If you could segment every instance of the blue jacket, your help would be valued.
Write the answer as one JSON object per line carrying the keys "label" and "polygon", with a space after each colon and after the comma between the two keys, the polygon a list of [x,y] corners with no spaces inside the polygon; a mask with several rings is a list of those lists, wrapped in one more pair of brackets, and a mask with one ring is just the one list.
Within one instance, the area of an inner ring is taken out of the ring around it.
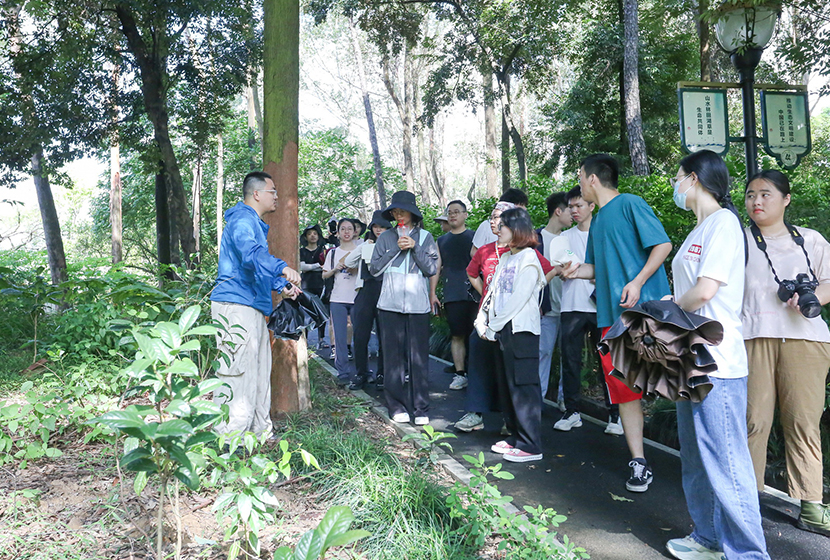
{"label": "blue jacket", "polygon": [[268,252],[267,237],[269,226],[261,219],[253,208],[240,201],[236,205],[225,212],[226,225],[223,231],[219,255],[217,284],[211,295],[211,301],[230,303],[236,303],[252,307],[269,316],[273,308],[271,290],[279,292],[289,283],[281,275],[286,263]]}

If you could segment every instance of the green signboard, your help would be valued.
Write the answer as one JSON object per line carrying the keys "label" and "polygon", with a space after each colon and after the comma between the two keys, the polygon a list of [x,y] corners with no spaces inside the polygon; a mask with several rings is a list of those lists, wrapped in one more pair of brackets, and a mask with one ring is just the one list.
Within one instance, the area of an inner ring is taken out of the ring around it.
{"label": "green signboard", "polygon": [[809,121],[807,92],[761,91],[761,103],[762,123],[764,134],[763,142],[765,151],[770,155],[776,158],[781,166],[790,169],[796,167],[803,156],[811,151],[811,139]]}
{"label": "green signboard", "polygon": [[722,155],[727,154],[729,147],[727,101],[726,89],[685,88],[678,88],[680,115],[681,146],[684,152],[691,153],[706,149]]}

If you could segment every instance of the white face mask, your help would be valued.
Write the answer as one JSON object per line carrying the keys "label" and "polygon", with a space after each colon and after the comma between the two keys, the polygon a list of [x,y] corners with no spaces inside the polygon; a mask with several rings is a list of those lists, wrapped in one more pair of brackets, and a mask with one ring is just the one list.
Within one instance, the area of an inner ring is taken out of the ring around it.
{"label": "white face mask", "polygon": [[686,205],[687,194],[694,184],[692,183],[685,191],[681,192],[679,190],[679,184],[691,175],[691,173],[682,179],[673,183],[673,200],[677,207],[682,210],[686,211],[690,210]]}

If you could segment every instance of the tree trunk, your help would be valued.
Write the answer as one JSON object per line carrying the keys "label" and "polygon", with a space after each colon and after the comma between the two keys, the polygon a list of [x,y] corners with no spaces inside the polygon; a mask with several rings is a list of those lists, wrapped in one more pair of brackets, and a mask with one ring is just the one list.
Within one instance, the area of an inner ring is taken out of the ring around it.
{"label": "tree trunk", "polygon": [[[264,0],[264,119],[263,154],[264,168],[273,178],[279,199],[278,210],[265,216],[270,228],[268,235],[269,250],[295,270],[299,269],[298,159],[299,121],[299,57],[300,13],[299,0]],[[299,341],[277,340],[272,341],[271,402],[271,414],[304,410],[311,407],[307,349],[304,336]]]}
{"label": "tree trunk", "polygon": [[[422,193],[425,189],[429,193],[431,182],[429,168],[429,153],[426,148],[425,143],[424,125],[419,122],[416,128],[416,138],[418,150],[419,168],[419,186]],[[418,80],[419,72],[417,72],[413,83],[413,95],[414,113],[416,117],[421,114],[421,107],[420,90]]]}
{"label": "tree trunk", "polygon": [[[154,129],[154,136],[163,166],[163,175],[168,183],[167,187],[171,218],[175,225],[176,235],[179,239],[185,260],[190,265],[196,265],[199,261],[192,258],[197,252],[181,174],[169,133],[169,120],[167,108],[167,92],[168,82],[167,67],[168,49],[166,31],[166,16],[156,16],[156,32],[153,37],[152,47],[148,47],[137,26],[132,6],[127,3],[117,3],[114,8],[121,25],[121,30],[127,41],[128,50],[135,58],[141,78],[141,86],[145,109]],[[178,247],[172,247],[173,251],[177,252]]]}
{"label": "tree trunk", "polygon": [[431,169],[433,189],[441,207],[446,208],[447,201],[446,196],[444,165],[443,154],[443,125],[441,115],[435,117],[435,119],[429,134],[430,147]]}
{"label": "tree trunk", "polygon": [[632,164],[635,175],[649,175],[649,169],[646,148],[643,131],[643,126],[640,102],[638,68],[638,61],[639,53],[638,0],[624,0],[624,71],[625,113],[626,127]]}
{"label": "tree trunk", "polygon": [[495,99],[493,87],[493,76],[492,71],[488,69],[483,69],[482,78],[484,97],[484,127],[485,149],[486,164],[485,168],[486,180],[486,196],[496,198],[499,196],[498,171],[497,120],[495,114]]}
{"label": "tree trunk", "polygon": [[[699,50],[700,56],[700,77],[701,81],[712,81],[711,64],[711,51],[710,32],[711,28],[709,22],[698,18],[698,30],[700,46]],[[709,4],[709,0],[699,0],[698,5],[698,16],[702,15],[708,10]]]}
{"label": "tree trunk", "polygon": [[501,165],[502,187],[502,192],[504,192],[511,188],[510,165],[510,135],[507,123],[503,113],[502,112],[501,147]]}
{"label": "tree trunk", "polygon": [[196,165],[194,169],[191,199],[193,211],[192,212],[193,228],[197,254],[200,254],[201,212],[202,169],[201,154],[197,158]]}
{"label": "tree trunk", "polygon": [[111,245],[112,263],[116,264],[122,261],[123,255],[122,207],[122,189],[120,167],[120,149],[117,137],[116,136],[110,149],[110,212],[111,234]]}
{"label": "tree trunk", "polygon": [[216,215],[217,247],[217,255],[221,246],[224,218],[224,205],[223,201],[224,195],[224,158],[223,135],[219,133],[218,140],[217,166],[216,187]]}
{"label": "tree trunk", "polygon": [[386,196],[383,178],[383,174],[379,150],[372,109],[368,91],[362,52],[359,42],[356,25],[350,21],[350,29],[353,49],[357,64],[359,81],[362,93],[363,103],[367,121],[370,142],[372,150],[376,184],[382,208],[386,206]]}
{"label": "tree trunk", "polygon": [[[410,109],[411,103],[411,90],[410,83],[411,65],[407,48],[403,52],[404,64],[403,100],[396,90],[390,72],[390,62],[388,57],[382,60],[382,78],[385,86],[397,110],[402,126],[402,149],[404,165],[404,174],[407,190],[415,193],[415,179],[412,158],[412,121]],[[429,204],[429,191],[422,188],[421,192],[424,204]]]}
{"label": "tree trunk", "polygon": [[48,177],[43,170],[43,151],[37,147],[31,159],[32,167],[32,174],[34,181],[41,215],[51,276],[52,284],[56,286],[67,279],[67,270],[66,260],[59,221]]}
{"label": "tree trunk", "polygon": [[[502,145],[503,152],[502,156],[503,166],[502,176],[503,184],[503,190],[509,189],[509,143],[505,154],[505,134],[509,135],[510,140],[512,141],[515,149],[517,162],[517,169],[519,176],[519,182],[524,183],[526,179],[526,167],[523,140],[512,116],[511,110],[510,81],[509,67],[498,74],[496,74],[499,81],[499,92],[503,118]],[[505,173],[504,165],[507,161],[507,173]]]}
{"label": "tree trunk", "polygon": [[170,222],[167,191],[168,183],[165,178],[160,163],[160,168],[155,177],[155,191],[156,225],[157,254],[160,270],[160,278],[173,279],[173,274],[165,265],[171,265],[171,243]]}

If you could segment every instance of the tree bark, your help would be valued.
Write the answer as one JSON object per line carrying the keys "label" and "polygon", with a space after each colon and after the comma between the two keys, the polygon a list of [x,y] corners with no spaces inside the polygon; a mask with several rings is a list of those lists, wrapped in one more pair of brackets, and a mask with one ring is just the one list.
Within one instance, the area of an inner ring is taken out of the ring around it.
{"label": "tree bark", "polygon": [[383,173],[373,115],[367,84],[362,51],[360,46],[356,27],[352,21],[349,25],[351,34],[352,44],[357,63],[359,82],[360,84],[369,133],[369,137],[373,155],[373,160],[377,190],[382,207],[386,207],[386,196],[383,177]]}
{"label": "tree bark", "polygon": [[[264,120],[263,153],[264,168],[273,178],[279,201],[277,211],[266,215],[266,221],[271,226],[268,234],[269,250],[296,270],[299,262],[298,165],[299,116],[299,57],[300,13],[299,0],[264,0]],[[310,388],[308,376],[308,361],[305,337],[301,337],[299,341],[277,340],[272,341],[271,402],[271,414],[304,410],[310,407]]]}
{"label": "tree bark", "polygon": [[[444,164],[443,155],[443,124],[440,115],[436,117],[429,134],[431,166],[433,189],[441,207],[446,209],[447,201],[446,196]],[[436,142],[436,134],[438,138]]]}
{"label": "tree bark", "polygon": [[156,17],[156,32],[149,46],[141,35],[135,20],[132,6],[124,1],[115,5],[115,12],[121,24],[121,30],[126,39],[128,48],[135,58],[141,78],[141,86],[145,109],[154,129],[154,136],[160,154],[170,202],[170,215],[175,225],[176,235],[179,239],[184,257],[189,266],[198,265],[198,260],[192,258],[197,252],[181,174],[169,133],[169,119],[167,107],[167,94],[168,80],[167,69],[168,48],[166,32],[167,21],[164,15]]}
{"label": "tree bark", "polygon": [[111,237],[111,247],[112,263],[116,264],[122,261],[123,257],[123,239],[122,216],[122,188],[120,168],[120,147],[116,136],[110,149],[110,209]]}
{"label": "tree bark", "polygon": [[495,101],[493,85],[493,76],[492,71],[488,69],[484,69],[482,73],[482,77],[484,104],[484,127],[485,149],[486,164],[485,168],[486,182],[486,196],[497,198],[499,195],[498,172],[497,122],[495,112]]}
{"label": "tree bark", "polygon": [[502,122],[501,133],[501,166],[502,192],[504,192],[511,188],[510,165],[510,135],[507,123],[503,113],[502,112],[501,124]]}
{"label": "tree bark", "polygon": [[202,179],[202,170],[201,155],[198,155],[193,174],[193,180],[191,198],[193,211],[192,212],[192,219],[195,243],[196,253],[200,255],[201,249],[200,244],[201,222],[201,201]]}
{"label": "tree bark", "polygon": [[216,207],[217,255],[221,244],[222,237],[224,220],[224,205],[223,201],[224,195],[224,158],[223,135],[219,134],[217,142],[218,146],[217,153],[216,199]]}
{"label": "tree bark", "polygon": [[639,51],[638,0],[623,0],[624,24],[624,88],[625,96],[624,100],[626,128],[632,165],[635,175],[649,175],[649,169],[645,142],[644,138],[639,89],[638,63]]}
{"label": "tree bark", "polygon": [[155,179],[156,234],[157,250],[157,256],[160,268],[160,279],[165,278],[172,280],[173,276],[172,272],[167,268],[171,263],[171,242],[170,221],[168,205],[168,197],[167,193],[168,183],[165,178],[160,164],[160,168],[156,174]]}
{"label": "tree bark", "polygon": [[35,185],[42,221],[52,284],[56,286],[67,279],[67,270],[66,260],[59,221],[48,177],[43,168],[43,150],[37,147],[31,159],[32,167],[32,174]]}
{"label": "tree bark", "polygon": [[[407,190],[415,193],[415,179],[412,158],[412,121],[410,109],[411,99],[410,86],[409,82],[411,73],[408,50],[404,50],[404,67],[403,100],[398,93],[392,80],[390,69],[390,60],[386,56],[382,61],[382,80],[397,110],[402,126],[402,149],[404,165],[404,174]],[[429,190],[421,188],[421,192],[424,203],[429,205]]]}
{"label": "tree bark", "polygon": [[[429,154],[426,148],[425,142],[424,125],[419,122],[416,128],[416,138],[418,150],[419,168],[419,186],[422,192],[425,190],[429,192],[431,182],[429,168]],[[421,114],[421,105],[419,79],[420,73],[420,69],[416,74],[413,83],[413,97],[414,113],[416,117]]]}
{"label": "tree bark", "polygon": [[[700,58],[700,77],[701,81],[712,81],[711,64],[711,51],[710,32],[711,28],[709,22],[698,18],[698,30],[700,46],[699,50]],[[708,10],[709,4],[709,0],[699,0],[698,5],[698,16],[702,15]]]}

